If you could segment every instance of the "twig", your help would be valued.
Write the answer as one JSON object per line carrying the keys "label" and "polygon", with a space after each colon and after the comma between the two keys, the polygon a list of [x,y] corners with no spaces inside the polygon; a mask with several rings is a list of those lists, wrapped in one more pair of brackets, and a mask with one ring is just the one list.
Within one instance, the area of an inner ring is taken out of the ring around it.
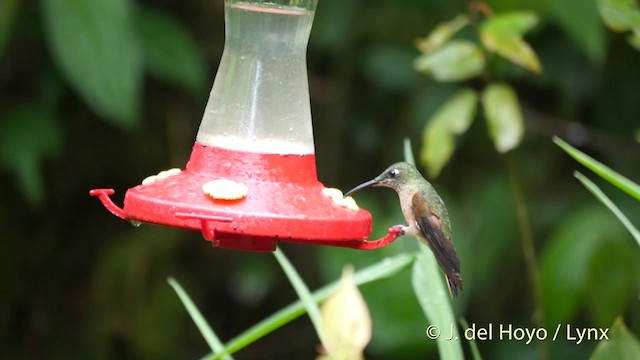
{"label": "twig", "polygon": [[[542,288],[537,261],[532,229],[528,210],[526,206],[524,195],[512,152],[505,154],[510,181],[511,188],[514,198],[518,220],[522,243],[523,254],[527,269],[534,297],[534,309],[533,320],[538,328],[544,328],[545,322],[545,317],[542,294]],[[540,359],[546,360],[549,359],[549,350],[547,342],[540,342],[539,352]]]}

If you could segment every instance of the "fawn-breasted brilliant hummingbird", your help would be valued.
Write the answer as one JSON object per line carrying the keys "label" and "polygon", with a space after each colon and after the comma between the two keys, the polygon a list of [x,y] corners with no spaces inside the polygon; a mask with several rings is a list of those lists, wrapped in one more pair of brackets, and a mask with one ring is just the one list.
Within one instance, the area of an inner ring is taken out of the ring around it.
{"label": "fawn-breasted brilliant hummingbird", "polygon": [[420,173],[413,165],[405,162],[400,162],[392,165],[379,175],[373,179],[357,186],[345,194],[346,196],[366,187],[377,186],[392,188],[398,193],[403,214],[408,224],[407,226],[402,226],[402,234],[413,235],[428,245],[446,276],[450,294],[455,297],[463,287],[463,283],[460,273],[460,263],[451,239],[451,226],[446,207],[443,201],[434,188]]}

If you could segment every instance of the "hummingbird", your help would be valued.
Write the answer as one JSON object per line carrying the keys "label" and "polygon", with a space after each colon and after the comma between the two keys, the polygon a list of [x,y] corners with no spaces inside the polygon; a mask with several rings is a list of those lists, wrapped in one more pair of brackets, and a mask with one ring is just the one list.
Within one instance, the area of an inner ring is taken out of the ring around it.
{"label": "hummingbird", "polygon": [[447,210],[443,201],[434,188],[420,173],[413,165],[405,162],[399,162],[390,166],[379,175],[373,179],[357,186],[345,194],[345,197],[357,191],[370,186],[393,188],[398,193],[402,211],[408,225],[401,225],[402,230],[401,234],[414,236],[429,246],[439,265],[445,273],[450,295],[454,298],[463,288],[463,283],[460,273],[460,263],[451,239],[451,226]]}

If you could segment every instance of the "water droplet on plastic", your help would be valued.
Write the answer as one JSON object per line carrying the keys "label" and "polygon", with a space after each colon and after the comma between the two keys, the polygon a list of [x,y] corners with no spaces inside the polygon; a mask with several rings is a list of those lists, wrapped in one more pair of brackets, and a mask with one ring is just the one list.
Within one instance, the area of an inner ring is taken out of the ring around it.
{"label": "water droplet on plastic", "polygon": [[134,220],[130,221],[130,222],[132,226],[138,228],[136,227],[140,227],[142,223],[138,221],[133,221]]}

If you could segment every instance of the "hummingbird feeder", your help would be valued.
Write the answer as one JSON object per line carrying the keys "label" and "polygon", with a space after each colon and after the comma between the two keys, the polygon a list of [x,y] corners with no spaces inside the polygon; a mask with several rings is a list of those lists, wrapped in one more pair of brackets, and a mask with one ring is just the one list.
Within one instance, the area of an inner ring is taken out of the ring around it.
{"label": "hummingbird feeder", "polygon": [[317,0],[243,0],[225,0],[225,45],[222,57],[191,155],[185,170],[171,169],[151,176],[125,193],[124,208],[117,207],[109,197],[114,194],[114,189],[93,189],[89,194],[98,197],[105,207],[115,215],[135,223],[152,223],[201,231],[214,247],[254,251],[274,251],[278,241],[372,249],[387,245],[399,235],[399,228],[391,228],[386,236],[376,241],[368,241],[372,226],[371,213],[358,207],[351,197],[344,198],[339,190],[326,188],[317,178],[306,65],[306,50]]}

